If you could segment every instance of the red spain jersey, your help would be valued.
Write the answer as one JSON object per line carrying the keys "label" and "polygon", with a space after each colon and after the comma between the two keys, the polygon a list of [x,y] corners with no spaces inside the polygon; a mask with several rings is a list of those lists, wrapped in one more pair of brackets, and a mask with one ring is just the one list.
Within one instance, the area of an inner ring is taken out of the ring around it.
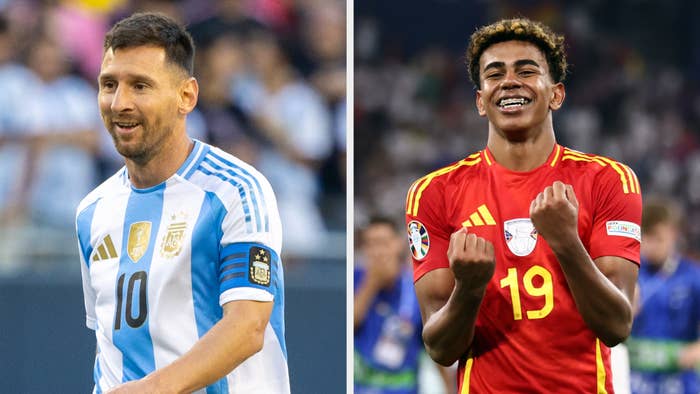
{"label": "red spain jersey", "polygon": [[604,256],[618,256],[639,264],[641,205],[640,184],[630,167],[608,158],[583,153],[556,145],[545,164],[529,172],[513,172],[496,163],[488,148],[417,180],[409,190],[406,206],[406,221],[410,247],[413,257],[415,282],[431,270],[450,267],[446,254],[451,234],[463,227],[494,244],[496,259],[495,272],[488,285],[478,314],[472,348],[459,362],[459,393],[613,393],[609,350],[586,325],[577,309],[557,259],[544,239],[538,235],[529,218],[530,202],[556,180],[572,185],[579,203],[578,233],[592,259]]}

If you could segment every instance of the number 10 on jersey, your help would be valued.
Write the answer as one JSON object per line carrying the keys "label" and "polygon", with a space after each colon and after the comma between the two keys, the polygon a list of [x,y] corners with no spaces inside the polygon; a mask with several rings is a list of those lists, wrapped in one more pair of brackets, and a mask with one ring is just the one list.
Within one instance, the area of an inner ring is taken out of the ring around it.
{"label": "number 10 on jersey", "polygon": [[[544,306],[539,309],[525,311],[528,319],[541,319],[545,317],[552,311],[554,304],[552,275],[548,270],[543,267],[538,265],[534,265],[528,269],[522,277],[522,281],[525,292],[529,295],[535,297],[544,297]],[[517,268],[513,267],[507,269],[507,275],[499,281],[501,288],[509,288],[512,304],[514,320],[522,320],[522,310],[520,292],[520,284]],[[539,285],[535,285],[534,277],[540,277],[543,282]]]}

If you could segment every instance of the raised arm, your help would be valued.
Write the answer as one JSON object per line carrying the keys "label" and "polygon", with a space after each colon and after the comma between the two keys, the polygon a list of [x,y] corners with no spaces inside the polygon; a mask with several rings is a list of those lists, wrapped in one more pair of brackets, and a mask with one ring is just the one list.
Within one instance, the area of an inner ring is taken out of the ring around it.
{"label": "raised arm", "polygon": [[424,325],[423,338],[427,352],[434,361],[445,366],[451,365],[467,352],[472,343],[477,316],[488,282],[493,275],[495,264],[493,244],[473,234],[468,234],[466,229],[461,229],[451,235],[449,246],[447,253],[451,269],[442,268],[433,270],[427,273],[416,282],[416,292],[419,302]]}
{"label": "raised arm", "polygon": [[599,257],[594,261],[585,248],[578,234],[578,201],[572,187],[557,181],[542,192],[531,202],[530,217],[538,232],[548,243],[559,262],[578,309],[589,328],[608,346],[614,346],[624,340],[630,333],[633,319],[632,302],[638,271],[638,265],[622,257],[608,256]]}

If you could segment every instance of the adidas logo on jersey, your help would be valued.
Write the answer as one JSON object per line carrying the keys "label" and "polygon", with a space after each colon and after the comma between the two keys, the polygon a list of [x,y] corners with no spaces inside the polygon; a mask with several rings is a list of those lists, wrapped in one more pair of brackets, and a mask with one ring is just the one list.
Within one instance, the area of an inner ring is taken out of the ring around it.
{"label": "adidas logo on jersey", "polygon": [[111,239],[111,235],[106,235],[101,241],[98,245],[95,250],[92,257],[92,261],[97,261],[106,260],[114,258],[118,258],[118,255]]}
{"label": "adidas logo on jersey", "polygon": [[497,225],[493,217],[485,204],[480,205],[476,211],[471,214],[468,219],[461,223],[463,227],[471,227],[489,225]]}

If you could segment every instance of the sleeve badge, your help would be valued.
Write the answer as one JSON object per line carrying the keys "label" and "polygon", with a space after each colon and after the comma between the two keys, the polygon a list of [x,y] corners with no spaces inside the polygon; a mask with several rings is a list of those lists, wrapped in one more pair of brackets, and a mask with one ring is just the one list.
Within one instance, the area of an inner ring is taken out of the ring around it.
{"label": "sleeve badge", "polygon": [[272,254],[268,248],[252,246],[249,251],[249,280],[251,283],[263,286],[269,286],[271,278],[271,264]]}
{"label": "sleeve badge", "polygon": [[408,223],[407,230],[410,249],[413,256],[416,260],[420,260],[426,257],[429,250],[430,244],[428,233],[426,227],[418,221],[415,220]]}

